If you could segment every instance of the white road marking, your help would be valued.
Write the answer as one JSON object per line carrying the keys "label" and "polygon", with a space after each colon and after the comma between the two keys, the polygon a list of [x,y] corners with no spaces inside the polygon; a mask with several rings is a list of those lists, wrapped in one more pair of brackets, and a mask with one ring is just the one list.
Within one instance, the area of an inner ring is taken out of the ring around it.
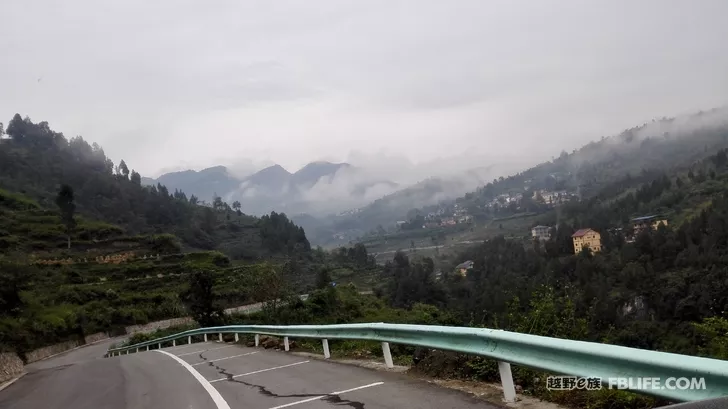
{"label": "white road marking", "polygon": [[184,361],[173,354],[162,350],[157,350],[157,352],[167,355],[175,360],[192,374],[195,378],[203,387],[206,390],[218,409],[230,409],[230,406],[228,404],[218,391],[198,372],[189,364]]}
{"label": "white road marking", "polygon": [[339,395],[346,393],[371,387],[381,385],[385,382],[377,382],[374,383],[358,387],[342,391],[334,392],[326,395],[322,395],[290,403],[270,408],[271,409],[280,409],[300,404],[322,399],[328,396]]}
{"label": "white road marking", "polygon": [[[264,369],[237,375],[234,375],[233,378],[236,378],[251,375],[269,371],[290,367],[310,362],[309,360],[305,361],[304,361],[286,365]],[[222,378],[210,381],[210,383],[218,382],[221,381],[228,380],[227,376],[226,378]]]}
{"label": "white road marking", "polygon": [[227,348],[235,346],[236,345],[228,345],[220,347],[217,348],[213,348],[191,352],[177,355],[176,356],[180,357],[184,356],[191,355],[203,352],[211,351],[220,349]]}
{"label": "white road marking", "polygon": [[213,360],[208,360],[206,361],[193,364],[191,365],[194,366],[201,365],[213,362],[230,359],[238,357],[250,355],[255,354],[258,352],[256,350],[255,352],[251,352],[243,354],[231,356],[229,357],[221,358]]}

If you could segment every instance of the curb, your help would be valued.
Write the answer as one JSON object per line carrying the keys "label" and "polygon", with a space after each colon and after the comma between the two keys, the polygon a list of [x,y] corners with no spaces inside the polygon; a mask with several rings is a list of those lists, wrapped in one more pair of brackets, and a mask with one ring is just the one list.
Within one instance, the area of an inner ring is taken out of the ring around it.
{"label": "curb", "polygon": [[27,374],[27,372],[22,372],[21,374],[10,380],[0,385],[0,391],[1,391],[8,387]]}

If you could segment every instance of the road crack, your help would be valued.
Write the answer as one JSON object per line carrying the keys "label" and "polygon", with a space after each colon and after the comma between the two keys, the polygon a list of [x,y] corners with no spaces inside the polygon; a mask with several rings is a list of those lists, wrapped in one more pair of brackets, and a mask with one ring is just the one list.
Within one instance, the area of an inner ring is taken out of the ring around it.
{"label": "road crack", "polygon": [[[266,387],[265,386],[246,382],[242,380],[234,378],[235,375],[229,372],[221,366],[217,365],[213,362],[206,362],[212,367],[216,369],[220,375],[225,376],[227,381],[244,385],[252,388],[256,388],[259,393],[265,396],[275,398],[307,398],[323,396],[321,400],[336,406],[349,406],[355,409],[364,409],[366,405],[362,402],[348,400],[341,398],[338,394],[324,393],[302,394],[278,394],[273,392]],[[207,358],[203,357],[201,352],[200,358],[207,361]]]}

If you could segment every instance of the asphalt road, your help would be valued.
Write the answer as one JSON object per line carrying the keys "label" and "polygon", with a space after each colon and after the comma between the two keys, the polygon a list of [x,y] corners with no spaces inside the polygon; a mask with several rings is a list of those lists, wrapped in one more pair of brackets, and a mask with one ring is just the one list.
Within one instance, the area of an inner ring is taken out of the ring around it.
{"label": "asphalt road", "polygon": [[234,408],[257,409],[281,409],[290,407],[300,409],[333,408],[374,409],[444,409],[448,408],[485,409],[497,407],[475,399],[461,392],[447,389],[412,379],[406,375],[380,371],[298,356],[284,352],[212,342],[187,345],[108,358],[101,358],[110,342],[104,342],[84,348],[29,366],[27,375],[0,392],[0,408],[17,409],[180,409],[223,409]]}

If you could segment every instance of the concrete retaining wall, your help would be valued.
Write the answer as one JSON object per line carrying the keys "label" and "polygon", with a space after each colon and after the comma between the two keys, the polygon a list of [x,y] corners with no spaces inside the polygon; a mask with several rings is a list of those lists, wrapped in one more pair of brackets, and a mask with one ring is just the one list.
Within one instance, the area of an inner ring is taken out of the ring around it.
{"label": "concrete retaining wall", "polygon": [[22,360],[14,353],[0,353],[0,383],[2,383],[16,377],[22,373],[24,368]]}
{"label": "concrete retaining wall", "polygon": [[73,341],[68,341],[36,349],[26,354],[27,362],[30,363],[38,361],[47,358],[51,356],[75,348],[81,344],[76,340],[71,340]]}
{"label": "concrete retaining wall", "polygon": [[195,321],[190,317],[184,317],[180,318],[177,318],[159,321],[141,325],[134,325],[126,327],[126,333],[130,335],[137,333],[150,333],[160,329],[164,329],[175,326],[193,324]]}
{"label": "concrete retaining wall", "polygon": [[[127,334],[131,335],[137,333],[150,333],[160,329],[164,329],[175,326],[195,324],[193,317],[180,317],[182,318],[177,318],[153,322],[145,324],[128,326],[125,328]],[[224,314],[243,313],[250,313],[259,311],[262,309],[263,303],[257,303],[255,304],[250,304],[242,306],[230,308],[224,310]]]}
{"label": "concrete retaining wall", "polygon": [[85,344],[88,344],[100,341],[109,338],[108,334],[103,332],[99,332],[101,333],[92,334],[85,336]]}

